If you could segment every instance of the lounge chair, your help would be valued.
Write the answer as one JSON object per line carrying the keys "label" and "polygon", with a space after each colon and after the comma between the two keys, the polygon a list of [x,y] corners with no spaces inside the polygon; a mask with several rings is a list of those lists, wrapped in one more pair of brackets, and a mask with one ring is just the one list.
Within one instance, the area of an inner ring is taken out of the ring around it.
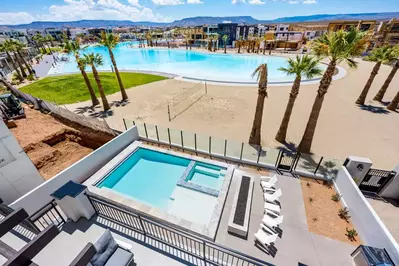
{"label": "lounge chair", "polygon": [[262,190],[267,190],[268,188],[272,188],[276,184],[278,180],[276,176],[273,176],[272,178],[267,181],[262,180],[260,181],[261,187],[264,189]]}
{"label": "lounge chair", "polygon": [[266,176],[260,176],[260,180],[263,181],[269,182],[271,179],[277,178],[277,175],[273,175],[272,177]]}
{"label": "lounge chair", "polygon": [[261,227],[254,235],[255,239],[255,243],[257,241],[262,245],[267,248],[267,246],[268,246],[276,240],[278,236],[276,233],[268,234],[264,231],[269,231],[265,227],[261,225]]}
{"label": "lounge chair", "polygon": [[275,202],[282,194],[282,193],[281,189],[280,189],[273,191],[273,194],[270,194],[265,192],[264,195],[264,200],[270,202]]}
{"label": "lounge chair", "polygon": [[266,212],[268,211],[272,211],[272,212],[277,214],[279,215],[281,211],[281,209],[279,205],[267,202],[264,203],[264,208]]}
{"label": "lounge chair", "polygon": [[[273,229],[283,222],[283,215],[277,215],[272,212],[266,211],[266,213],[263,218],[262,221],[263,224],[267,226],[272,228]],[[270,216],[274,216],[274,218],[272,217]]]}

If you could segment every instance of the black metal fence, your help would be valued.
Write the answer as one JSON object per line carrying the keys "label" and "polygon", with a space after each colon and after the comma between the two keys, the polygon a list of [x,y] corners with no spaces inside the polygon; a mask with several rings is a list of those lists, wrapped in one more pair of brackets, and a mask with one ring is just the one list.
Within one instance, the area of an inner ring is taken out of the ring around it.
{"label": "black metal fence", "polygon": [[248,266],[257,265],[261,266],[266,265],[273,265],[266,262],[242,253],[209,241],[203,238],[190,234],[179,229],[162,223],[146,215],[136,213],[131,210],[126,210],[109,202],[92,195],[86,194],[92,204],[98,216],[102,217],[122,226],[126,227],[147,237],[153,240],[158,241],[171,247],[212,265],[242,265]]}
{"label": "black metal fence", "polygon": [[275,169],[330,181],[335,178],[339,170],[342,165],[342,161],[315,155],[295,152],[285,149],[275,149],[263,146],[252,145],[242,142],[238,142],[220,138],[198,134],[176,129],[162,127],[146,123],[138,124],[133,121],[123,119],[126,130],[133,126],[137,126],[140,139],[146,141],[166,145],[170,147],[175,147],[218,158],[251,165],[262,168]]}
{"label": "black metal fence", "polygon": [[366,175],[362,181],[359,186],[359,189],[364,192],[376,193],[377,194],[383,189],[396,174],[396,172],[392,171],[383,170],[370,168]]}

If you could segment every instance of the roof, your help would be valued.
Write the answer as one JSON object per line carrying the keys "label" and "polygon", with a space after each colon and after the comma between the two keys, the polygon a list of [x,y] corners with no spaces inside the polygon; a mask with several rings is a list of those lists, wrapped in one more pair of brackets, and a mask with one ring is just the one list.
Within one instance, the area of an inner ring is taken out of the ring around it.
{"label": "roof", "polygon": [[74,181],[69,181],[54,192],[50,195],[53,197],[59,200],[63,199],[65,196],[69,196],[73,198],[74,198],[79,195],[82,191],[84,191],[87,187],[81,184],[73,182]]}

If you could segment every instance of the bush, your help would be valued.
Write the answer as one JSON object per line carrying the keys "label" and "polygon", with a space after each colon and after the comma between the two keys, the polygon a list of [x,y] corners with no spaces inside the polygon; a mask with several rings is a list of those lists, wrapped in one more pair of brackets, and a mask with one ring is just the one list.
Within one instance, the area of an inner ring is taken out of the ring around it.
{"label": "bush", "polygon": [[346,228],[346,233],[347,231],[346,235],[351,241],[355,241],[356,240],[356,236],[358,236],[358,234],[356,230],[354,229],[348,230],[350,229]]}
{"label": "bush", "polygon": [[307,187],[311,188],[311,184],[312,183],[308,182],[306,183]]}
{"label": "bush", "polygon": [[31,74],[27,76],[27,80],[32,81],[36,80],[35,79],[33,75]]}
{"label": "bush", "polygon": [[341,197],[341,196],[338,192],[336,193],[333,195],[332,195],[331,199],[336,202],[339,202]]}
{"label": "bush", "polygon": [[339,216],[340,218],[346,220],[344,221],[348,221],[349,220],[351,216],[350,217],[349,212],[346,206],[345,208],[343,208],[339,209]]}

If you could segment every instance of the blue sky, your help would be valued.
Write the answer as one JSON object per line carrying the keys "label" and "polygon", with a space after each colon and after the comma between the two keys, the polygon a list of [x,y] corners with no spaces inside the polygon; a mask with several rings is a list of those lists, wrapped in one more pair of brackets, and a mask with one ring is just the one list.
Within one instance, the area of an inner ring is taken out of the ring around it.
{"label": "blue sky", "polygon": [[377,12],[388,12],[399,11],[399,0],[33,0],[0,0],[0,24],[13,24],[28,23],[39,20],[66,21],[85,19],[114,19],[118,20],[127,19],[135,21],[170,21],[187,17],[198,16],[232,16],[249,15],[259,19],[272,19],[280,17],[319,14],[350,13]]}

